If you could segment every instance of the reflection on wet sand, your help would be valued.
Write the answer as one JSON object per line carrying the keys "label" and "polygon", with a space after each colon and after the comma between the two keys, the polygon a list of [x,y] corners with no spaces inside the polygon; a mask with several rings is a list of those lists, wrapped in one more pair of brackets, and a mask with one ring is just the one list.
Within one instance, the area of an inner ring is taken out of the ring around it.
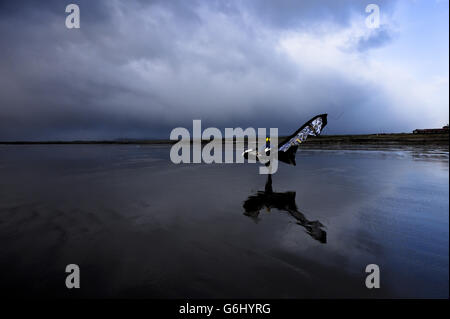
{"label": "reflection on wet sand", "polygon": [[[449,172],[448,149],[409,147],[378,148],[337,146],[333,149],[314,149],[306,143],[297,155],[297,168],[284,166],[264,185],[268,177],[259,175],[255,165],[175,165],[169,160],[170,145],[67,145],[0,145],[0,273],[1,297],[36,298],[248,298],[448,298],[449,198]],[[365,287],[365,266],[374,262],[381,266],[381,288],[376,291]],[[81,268],[81,290],[67,289],[65,267],[73,262]],[[306,219],[324,222],[330,229],[311,225]],[[260,219],[259,225],[242,213]],[[295,203],[297,195],[286,190],[299,191],[299,203]],[[259,181],[261,185],[253,192],[248,191]],[[328,238],[325,245],[313,238]],[[273,208],[272,215],[265,213],[266,208]]]}
{"label": "reflection on wet sand", "polygon": [[273,192],[272,185],[272,178],[269,174],[264,191],[258,191],[257,194],[249,196],[247,200],[244,202],[243,207],[245,211],[244,215],[250,217],[256,221],[258,220],[260,211],[264,206],[270,211],[271,208],[275,208],[281,211],[286,211],[297,220],[297,223],[305,228],[308,234],[315,239],[322,243],[326,243],[326,233],[322,228],[325,226],[318,221],[310,221],[298,210],[295,199],[296,193],[294,192]]}

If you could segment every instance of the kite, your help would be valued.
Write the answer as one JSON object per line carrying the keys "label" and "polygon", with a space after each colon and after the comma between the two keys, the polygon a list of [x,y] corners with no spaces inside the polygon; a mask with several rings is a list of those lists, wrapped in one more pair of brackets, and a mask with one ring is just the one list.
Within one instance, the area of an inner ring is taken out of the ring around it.
{"label": "kite", "polygon": [[[278,149],[278,160],[287,164],[296,165],[295,156],[297,149],[300,144],[304,143],[309,136],[319,136],[324,128],[327,124],[327,114],[322,114],[314,117],[301,126],[299,129],[280,143]],[[259,161],[260,154],[257,149],[248,149],[242,154],[245,159],[253,158]],[[267,157],[269,155],[271,150],[270,145],[270,138],[266,138],[266,146],[264,150]]]}

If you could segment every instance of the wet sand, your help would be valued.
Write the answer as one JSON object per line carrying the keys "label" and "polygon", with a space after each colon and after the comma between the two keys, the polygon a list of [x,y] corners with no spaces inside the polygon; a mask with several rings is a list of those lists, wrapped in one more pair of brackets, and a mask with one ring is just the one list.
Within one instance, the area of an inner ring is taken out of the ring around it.
{"label": "wet sand", "polygon": [[[258,174],[258,164],[174,164],[170,162],[168,145],[0,145],[0,280],[2,295],[22,297],[57,297],[248,298],[305,298],[354,297],[411,298],[448,297],[449,165],[448,147],[353,147],[306,148],[297,153],[297,167],[282,165],[272,177],[271,192],[267,192],[267,177]],[[65,286],[65,266],[72,262],[81,267],[81,290],[68,290]],[[365,287],[365,265],[377,263],[381,270],[381,289],[371,291]]]}

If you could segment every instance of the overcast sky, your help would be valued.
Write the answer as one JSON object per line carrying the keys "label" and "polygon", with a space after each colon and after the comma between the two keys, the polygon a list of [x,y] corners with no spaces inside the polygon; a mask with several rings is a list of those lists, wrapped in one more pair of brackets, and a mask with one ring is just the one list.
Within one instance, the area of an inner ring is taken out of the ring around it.
{"label": "overcast sky", "polygon": [[[193,119],[202,119],[203,126],[228,127],[278,127],[281,135],[290,133],[316,114],[329,113],[329,123],[325,133],[355,133],[408,132],[415,128],[440,127],[449,122],[449,0],[350,1],[322,0],[243,0],[218,1],[210,0],[148,1],[140,0],[2,1],[0,6],[0,140],[99,139],[130,138],[168,138],[172,129],[181,126],[191,129]],[[79,5],[81,13],[81,29],[67,29],[65,6],[71,2]],[[376,29],[367,28],[365,6],[371,2],[380,5],[381,25]]]}

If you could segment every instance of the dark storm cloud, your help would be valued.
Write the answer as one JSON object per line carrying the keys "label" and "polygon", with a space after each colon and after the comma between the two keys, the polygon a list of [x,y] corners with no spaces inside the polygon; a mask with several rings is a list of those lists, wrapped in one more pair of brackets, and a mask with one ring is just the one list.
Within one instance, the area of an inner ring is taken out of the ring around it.
{"label": "dark storm cloud", "polygon": [[[279,127],[281,133],[288,133],[310,116],[326,111],[337,120],[333,130],[342,132],[388,128],[395,120],[384,120],[372,126],[359,119],[373,113],[370,102],[377,89],[371,84],[344,77],[333,69],[313,70],[300,67],[279,50],[279,35],[292,30],[304,30],[321,23],[331,24],[334,29],[346,28],[353,14],[365,15],[363,4],[352,1],[144,1],[75,1],[81,8],[81,29],[65,29],[65,1],[1,1],[0,6],[0,32],[2,49],[0,53],[0,140],[144,137],[168,137],[171,129],[179,125],[190,127],[193,119],[202,119],[205,125],[224,127]],[[371,36],[356,39],[354,51],[366,51],[389,41],[388,31],[384,30]],[[371,119],[376,119],[378,112]]]}

